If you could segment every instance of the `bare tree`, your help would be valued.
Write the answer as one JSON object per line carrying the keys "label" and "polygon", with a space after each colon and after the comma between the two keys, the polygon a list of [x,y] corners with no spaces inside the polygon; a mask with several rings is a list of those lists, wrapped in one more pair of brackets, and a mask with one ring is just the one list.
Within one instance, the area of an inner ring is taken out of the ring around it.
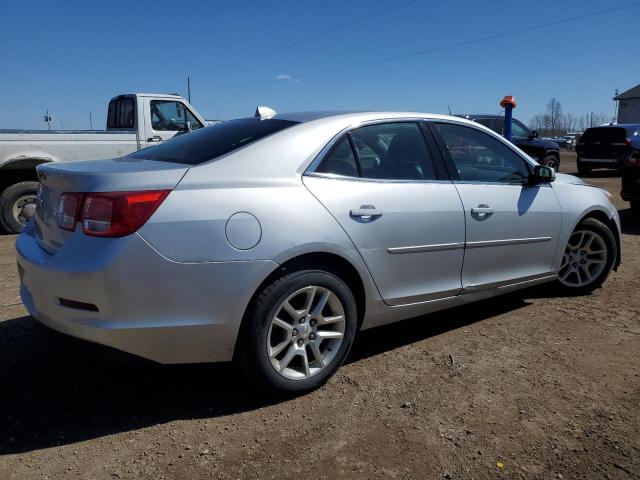
{"label": "bare tree", "polygon": [[591,127],[609,123],[611,120],[609,115],[602,113],[595,114],[592,112],[577,117],[569,113],[563,113],[562,104],[553,96],[546,105],[546,113],[533,116],[530,122],[530,128],[538,130],[541,136],[551,136],[564,135],[569,132],[582,131]]}

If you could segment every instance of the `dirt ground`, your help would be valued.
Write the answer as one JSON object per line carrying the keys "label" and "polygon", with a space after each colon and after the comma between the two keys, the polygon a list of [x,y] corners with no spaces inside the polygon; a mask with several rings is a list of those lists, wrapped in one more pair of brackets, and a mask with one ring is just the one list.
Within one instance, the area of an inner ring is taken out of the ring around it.
{"label": "dirt ground", "polygon": [[[404,479],[584,478],[640,479],[640,223],[633,223],[628,206],[618,198],[620,180],[617,173],[601,171],[587,181],[607,188],[616,196],[624,225],[622,265],[594,295],[572,298],[556,297],[549,288],[539,288],[361,333],[347,363],[324,388],[298,398],[280,399],[256,395],[227,365],[161,366],[52,332],[28,317],[20,303],[13,250],[14,236],[0,236],[0,479],[92,479],[381,478]],[[575,172],[575,155],[564,153],[561,171]]]}

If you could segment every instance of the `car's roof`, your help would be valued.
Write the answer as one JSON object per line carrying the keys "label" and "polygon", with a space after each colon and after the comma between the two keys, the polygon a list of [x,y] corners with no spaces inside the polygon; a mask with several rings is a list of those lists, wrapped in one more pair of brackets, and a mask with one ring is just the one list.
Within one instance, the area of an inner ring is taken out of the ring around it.
{"label": "car's roof", "polygon": [[496,114],[490,114],[474,113],[472,114],[466,113],[464,114],[454,114],[454,116],[473,119],[474,118],[497,118],[501,119],[504,118],[504,115]]}
{"label": "car's roof", "polygon": [[402,118],[446,119],[461,121],[460,117],[448,115],[420,112],[399,111],[306,111],[302,112],[278,113],[272,118],[286,120],[302,123],[306,123],[314,121],[334,121],[351,123],[355,123],[367,121]]}
{"label": "car's roof", "polygon": [[620,124],[615,123],[611,124],[601,125],[598,126],[590,127],[587,129],[604,128],[618,128],[616,127],[625,128],[640,128],[640,124],[629,123],[627,124]]}

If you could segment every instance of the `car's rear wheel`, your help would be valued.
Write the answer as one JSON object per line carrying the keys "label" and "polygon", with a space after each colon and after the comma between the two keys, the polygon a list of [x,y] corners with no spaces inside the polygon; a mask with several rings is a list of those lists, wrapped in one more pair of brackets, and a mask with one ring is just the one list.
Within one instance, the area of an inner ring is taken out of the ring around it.
{"label": "car's rear wheel", "polygon": [[34,209],[37,195],[38,182],[30,181],[25,181],[10,186],[5,189],[0,196],[0,226],[5,231],[9,233],[18,233],[22,231],[29,219],[27,212],[29,208]]}
{"label": "car's rear wheel", "polygon": [[559,165],[559,161],[557,157],[553,155],[549,155],[543,160],[543,165],[552,168],[556,171],[558,170]]}
{"label": "car's rear wheel", "polygon": [[586,294],[601,286],[607,277],[617,256],[617,245],[613,234],[607,225],[593,218],[589,218],[582,221],[575,229],[566,245],[558,275],[558,282],[567,294]]}
{"label": "car's rear wheel", "polygon": [[236,360],[247,375],[269,390],[292,392],[306,391],[320,386],[330,378],[344,361],[351,347],[355,334],[357,322],[356,304],[352,292],[339,278],[328,272],[317,270],[304,270],[291,273],[279,278],[263,288],[248,310],[237,344]]}

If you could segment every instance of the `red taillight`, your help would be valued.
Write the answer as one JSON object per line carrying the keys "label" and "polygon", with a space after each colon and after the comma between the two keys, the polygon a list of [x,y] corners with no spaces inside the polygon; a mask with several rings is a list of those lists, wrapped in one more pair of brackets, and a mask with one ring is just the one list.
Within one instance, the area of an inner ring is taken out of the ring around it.
{"label": "red taillight", "polygon": [[58,213],[58,224],[60,228],[71,231],[74,231],[81,211],[82,199],[82,194],[70,193],[63,193],[60,198]]}
{"label": "red taillight", "polygon": [[[75,194],[64,193],[61,197],[61,213],[67,197],[75,197],[77,201],[74,219],[73,228],[68,228],[59,221],[60,226],[69,230],[74,230],[77,221],[82,223],[82,230],[86,235],[108,237],[118,237],[128,235],[138,230],[150,217],[170,192],[169,190],[157,190],[153,191],[129,192],[110,192]],[[67,212],[71,214],[71,202]],[[59,217],[66,219],[66,214]]]}

